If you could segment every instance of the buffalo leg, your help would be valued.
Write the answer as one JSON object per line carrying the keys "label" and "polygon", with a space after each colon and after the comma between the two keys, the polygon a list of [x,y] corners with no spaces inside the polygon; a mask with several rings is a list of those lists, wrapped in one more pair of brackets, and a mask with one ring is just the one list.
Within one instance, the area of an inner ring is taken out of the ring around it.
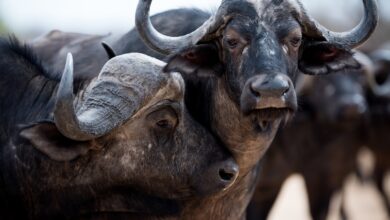
{"label": "buffalo leg", "polygon": [[388,214],[390,214],[390,202],[388,196],[387,196],[385,191],[384,184],[385,170],[380,167],[376,167],[374,171],[374,179],[376,186],[380,193],[382,197],[384,202],[385,202],[385,206]]}
{"label": "buffalo leg", "polygon": [[266,220],[276,200],[281,188],[284,181],[283,179],[282,181],[276,182],[278,183],[275,182],[271,185],[266,186],[264,183],[264,185],[260,182],[257,186],[255,194],[249,205],[247,209],[247,220]]}
{"label": "buffalo leg", "polygon": [[330,202],[332,195],[340,188],[333,187],[323,179],[317,176],[309,178],[311,177],[304,176],[306,184],[308,194],[310,210],[311,215],[314,220],[326,220],[328,213]]}
{"label": "buffalo leg", "polygon": [[341,197],[340,212],[340,219],[343,220],[347,220],[348,218],[346,210],[346,193],[344,189],[342,189],[341,193]]}

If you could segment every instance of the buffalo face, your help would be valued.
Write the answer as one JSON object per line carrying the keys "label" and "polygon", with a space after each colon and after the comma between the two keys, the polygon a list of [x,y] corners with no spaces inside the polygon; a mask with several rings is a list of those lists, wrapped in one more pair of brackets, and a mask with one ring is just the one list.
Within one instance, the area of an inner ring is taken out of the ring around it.
{"label": "buffalo face", "polygon": [[367,111],[368,107],[364,92],[365,92],[365,76],[362,72],[362,70],[357,70],[355,71],[351,71],[347,73],[339,73],[308,80],[309,85],[306,86],[305,91],[302,91],[303,100],[307,100],[311,105],[310,110],[311,108],[318,119],[324,122],[353,122],[363,118]]}
{"label": "buffalo face", "polygon": [[[326,29],[308,15],[299,0],[224,0],[216,12],[196,30],[183,36],[172,37],[161,34],[155,29],[150,21],[149,14],[151,0],[140,0],[137,8],[136,25],[141,37],[149,47],[163,54],[172,54],[165,69],[181,72],[192,94],[186,94],[186,100],[190,110],[197,109],[194,103],[198,96],[204,96],[203,101],[211,106],[208,110],[194,111],[194,117],[213,130],[235,155],[241,167],[245,164],[256,164],[271,142],[280,123],[286,120],[297,108],[296,94],[294,86],[296,75],[300,72],[313,75],[322,75],[350,68],[358,68],[359,64],[352,56],[350,49],[362,44],[373,32],[378,19],[376,2],[372,0],[364,0],[365,12],[364,17],[359,25],[351,31],[343,33],[336,33]],[[212,80],[203,80],[203,76],[210,76]],[[211,114],[210,118],[198,113]],[[208,94],[200,94],[206,90]]]}
{"label": "buffalo face", "polygon": [[365,7],[365,17],[354,31],[343,33],[337,33],[327,30],[310,17],[309,17],[299,1],[277,1],[273,0],[265,1],[229,0],[223,1],[215,14],[200,27],[191,33],[180,37],[172,37],[164,36],[157,32],[151,24],[148,15],[151,0],[141,0],[138,6],[136,19],[137,27],[143,40],[152,48],[162,53],[174,53],[166,68],[188,74],[195,74],[199,76],[210,75],[216,76],[222,79],[228,96],[245,115],[268,115],[272,117],[263,117],[263,122],[272,121],[276,118],[283,119],[298,108],[294,86],[296,75],[300,72],[316,75],[326,74],[348,68],[355,68],[360,66],[353,58],[350,49],[364,42],[372,32],[377,21],[376,5],[374,1],[364,1]]}

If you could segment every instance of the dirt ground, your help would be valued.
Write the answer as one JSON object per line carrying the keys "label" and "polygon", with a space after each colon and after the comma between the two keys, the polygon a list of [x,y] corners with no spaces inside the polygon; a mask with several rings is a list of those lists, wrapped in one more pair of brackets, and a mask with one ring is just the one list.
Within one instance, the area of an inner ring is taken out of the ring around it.
{"label": "dirt ground", "polygon": [[[382,199],[371,181],[363,183],[351,174],[347,179],[344,186],[344,190],[346,209],[347,214],[350,220],[390,220],[390,218],[385,211]],[[272,210],[269,220],[310,220],[307,196],[303,178],[297,174],[290,177],[285,183],[275,205]],[[339,193],[332,198],[331,209],[327,220],[339,220],[339,210],[342,198],[341,193]],[[372,158],[367,151],[361,153],[360,161],[366,172],[370,172],[374,162]],[[390,189],[390,178],[388,174],[385,182],[387,189]]]}

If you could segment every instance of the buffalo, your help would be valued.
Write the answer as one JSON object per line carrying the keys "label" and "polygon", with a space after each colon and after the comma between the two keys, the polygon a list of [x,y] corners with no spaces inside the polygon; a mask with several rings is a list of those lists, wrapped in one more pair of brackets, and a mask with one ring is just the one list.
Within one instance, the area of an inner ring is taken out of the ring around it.
{"label": "buffalo", "polygon": [[183,204],[192,198],[198,198],[229,189],[238,176],[239,168],[232,157],[206,130],[190,117],[184,103],[184,82],[180,74],[172,72],[162,72],[165,62],[140,54],[126,54],[113,58],[106,63],[98,76],[94,78],[74,95],[73,90],[73,58],[69,54],[60,82],[52,78],[53,74],[42,65],[39,59],[29,47],[20,43],[15,39],[8,40],[0,38],[0,118],[1,174],[0,183],[1,219],[73,219],[106,218],[113,217],[131,219],[170,219],[180,215]]}
{"label": "buffalo", "polygon": [[[316,220],[326,219],[332,195],[342,190],[345,181],[349,174],[356,170],[356,157],[359,150],[363,145],[366,136],[364,130],[368,112],[368,105],[365,97],[366,83],[365,68],[362,69],[313,78],[305,78],[304,82],[300,89],[300,109],[290,124],[280,129],[262,163],[262,169],[254,196],[248,208],[248,219],[266,219],[280,191],[282,185],[289,176],[295,173],[301,174],[305,181],[307,190],[311,217]],[[344,210],[340,213],[345,216]]]}
{"label": "buffalo", "polygon": [[[226,147],[233,153],[240,167],[240,172],[248,175],[239,175],[236,183],[228,191],[235,196],[240,191],[240,206],[220,202],[224,207],[216,208],[231,214],[217,214],[225,219],[238,219],[243,218],[245,208],[248,203],[257,178],[262,178],[258,174],[260,160],[267,149],[256,138],[262,137],[260,131],[254,138],[248,137],[247,123],[242,122],[256,115],[253,126],[264,132],[265,128],[274,125],[272,130],[277,128],[291,113],[296,111],[297,104],[294,86],[297,74],[301,72],[314,75],[321,75],[359,67],[350,50],[364,42],[373,31],[377,19],[375,1],[364,1],[365,9],[365,16],[361,23],[351,32],[341,34],[328,31],[307,15],[299,1],[241,1],[229,0],[223,1],[217,11],[196,30],[183,36],[173,37],[163,35],[155,30],[149,18],[148,13],[151,1],[141,0],[137,9],[136,24],[141,37],[149,47],[161,53],[171,54],[165,69],[178,71],[183,75],[187,85],[186,102],[193,116],[221,139]],[[222,199],[230,199],[227,194]],[[208,103],[209,107],[199,103]]]}
{"label": "buffalo", "polygon": [[373,180],[383,199],[387,211],[390,215],[390,200],[386,193],[384,183],[387,171],[390,169],[390,150],[389,145],[390,141],[388,133],[390,126],[389,127],[390,119],[390,107],[389,109],[390,101],[390,51],[385,49],[379,49],[369,54],[369,57],[365,57],[366,59],[367,65],[371,67],[371,72],[369,80],[370,87],[367,91],[367,98],[369,109],[369,120],[366,131],[367,135],[366,145],[373,153],[375,157],[375,165],[372,176]]}
{"label": "buffalo", "polygon": [[[329,31],[308,15],[300,2],[296,0],[224,0],[214,15],[184,9],[174,10],[155,16],[153,20],[158,28],[165,29],[162,34],[155,29],[149,18],[149,10],[152,0],[140,0],[137,10],[136,23],[138,35],[134,29],[115,42],[104,36],[88,36],[55,32],[34,42],[40,53],[57,58],[49,66],[56,67],[58,58],[69,51],[73,52],[79,59],[80,72],[74,73],[80,77],[89,78],[92,71],[81,71],[99,67],[107,57],[100,47],[100,41],[107,40],[118,54],[136,51],[152,55],[159,51],[166,61],[165,71],[176,71],[181,73],[186,83],[185,101],[191,115],[219,140],[234,156],[240,168],[240,174],[232,188],[215,196],[195,202],[184,209],[184,216],[191,218],[207,219],[217,215],[222,219],[241,219],[245,217],[245,209],[250,200],[258,174],[260,160],[268,148],[280,124],[287,120],[298,109],[294,86],[297,74],[301,72],[314,75],[322,75],[348,68],[356,68],[360,65],[352,58],[351,49],[363,43],[372,34],[377,22],[377,8],[375,0],[364,0],[365,12],[361,23],[350,32],[338,33]],[[142,46],[141,38],[147,46]],[[53,45],[58,49],[50,49]],[[176,36],[170,37],[163,34]]]}
{"label": "buffalo", "polygon": [[[386,78],[377,72],[375,80],[373,71],[384,70],[378,65],[374,65],[369,57],[360,52],[356,52],[355,57],[362,65],[362,69],[323,77],[301,80],[300,87],[301,110],[296,116],[294,121],[280,132],[275,139],[270,151],[265,158],[263,164],[263,169],[254,198],[248,209],[248,219],[266,219],[284,181],[293,173],[298,173],[302,174],[306,182],[308,193],[310,209],[313,219],[326,219],[328,212],[331,197],[336,192],[342,190],[342,186],[348,175],[354,172],[356,168],[356,157],[359,150],[362,146],[374,146],[373,141],[386,143],[379,135],[386,130],[377,123],[385,118],[372,120],[378,109],[373,108],[374,102],[378,108],[378,98],[383,99],[386,94],[387,86],[379,86],[377,81],[384,83]],[[340,214],[346,219],[347,215],[342,205]],[[376,101],[372,101],[372,96],[378,97]]]}

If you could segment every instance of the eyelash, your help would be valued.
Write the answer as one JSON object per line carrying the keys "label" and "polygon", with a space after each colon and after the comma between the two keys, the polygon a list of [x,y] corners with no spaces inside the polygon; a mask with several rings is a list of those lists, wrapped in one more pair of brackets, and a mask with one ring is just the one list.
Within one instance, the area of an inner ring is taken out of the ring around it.
{"label": "eyelash", "polygon": [[234,48],[238,45],[239,41],[236,39],[227,39],[226,41],[228,45],[230,48]]}
{"label": "eyelash", "polygon": [[295,37],[291,39],[290,42],[292,46],[297,47],[301,44],[302,38],[298,37]]}

